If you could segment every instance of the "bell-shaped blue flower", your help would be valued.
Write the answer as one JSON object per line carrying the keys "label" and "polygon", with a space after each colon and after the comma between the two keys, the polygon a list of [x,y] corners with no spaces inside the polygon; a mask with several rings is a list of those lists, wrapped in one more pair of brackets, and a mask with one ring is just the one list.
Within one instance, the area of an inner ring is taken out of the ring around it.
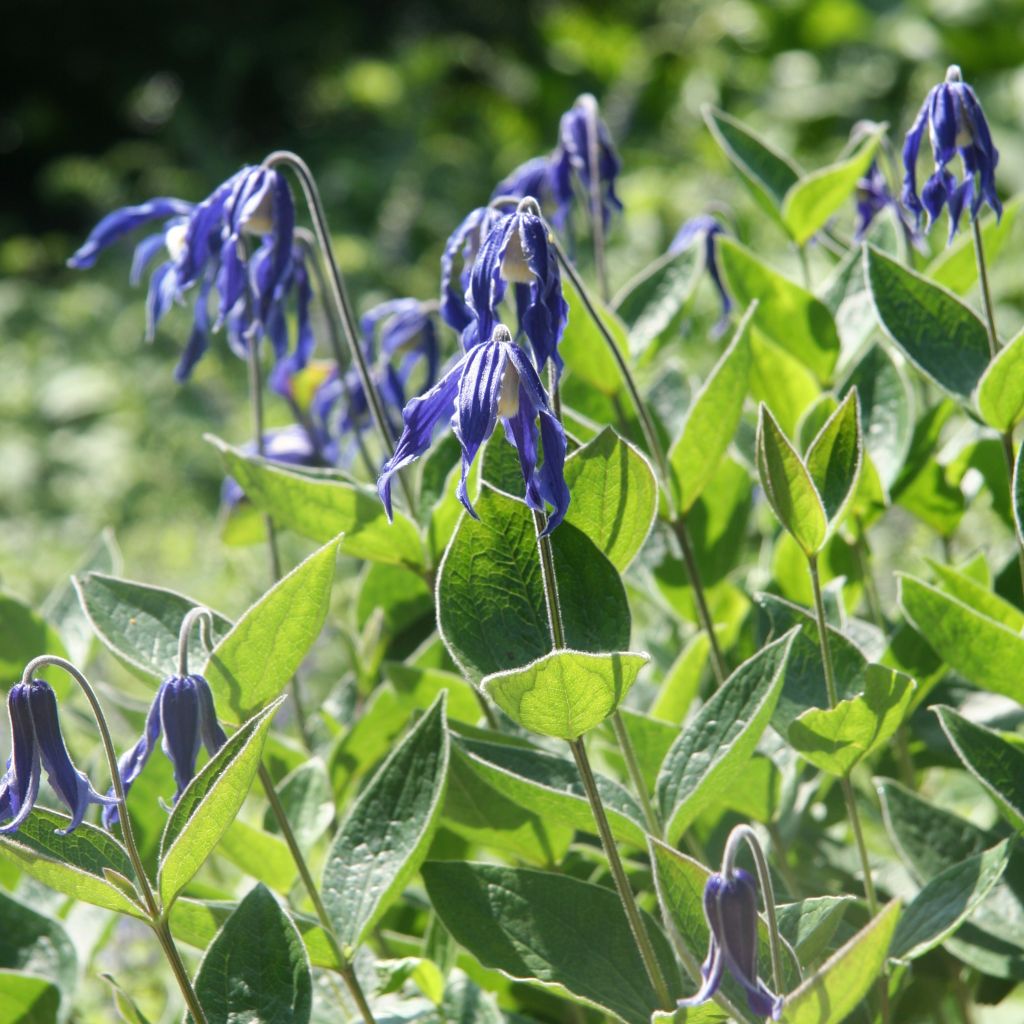
{"label": "bell-shaped blue flower", "polygon": [[[162,733],[162,749],[172,763],[177,788],[172,802],[176,802],[195,774],[195,766],[201,743],[212,757],[226,741],[226,736],[216,719],[215,707],[209,685],[202,676],[194,675],[170,676],[160,686],[148,712],[142,736],[131,750],[121,757],[118,768],[125,795],[142,772]],[[104,807],[103,823],[108,828],[118,821],[118,810],[115,803]]]}
{"label": "bell-shaped blue flower", "polygon": [[721,307],[721,315],[713,330],[715,337],[725,332],[733,305],[731,298],[725,286],[717,255],[716,237],[726,232],[716,217],[706,214],[702,214],[687,220],[680,228],[674,237],[668,249],[669,255],[676,255],[703,243],[704,249],[704,268],[708,273],[719,296]]}
{"label": "bell-shaped blue flower", "polygon": [[4,777],[0,782],[0,824],[0,833],[9,833],[17,830],[31,811],[38,796],[41,768],[45,768],[52,789],[71,814],[71,823],[58,834],[68,834],[81,823],[90,803],[104,805],[106,811],[115,801],[96,792],[84,773],[77,770],[72,762],[61,733],[56,695],[48,683],[40,679],[15,684],[8,693],[8,709],[11,727],[12,751]]}
{"label": "bell-shaped blue flower", "polygon": [[[994,172],[999,160],[984,113],[972,88],[962,80],[960,68],[954,64],[948,69],[945,80],[931,89],[905,139],[903,150],[905,174],[901,201],[920,223],[921,213],[927,212],[929,228],[945,206],[948,210],[950,222],[950,240],[955,234],[963,208],[969,207],[971,219],[976,218],[983,203],[987,203],[1000,218],[1002,205],[996,192]],[[927,127],[935,164],[935,170],[918,195],[916,167],[921,142]],[[958,152],[961,157],[965,176],[960,184],[948,167]]]}
{"label": "bell-shaped blue flower", "polygon": [[475,319],[475,314],[466,297],[473,263],[491,227],[501,216],[500,212],[489,206],[474,209],[464,218],[451,234],[446,242],[441,258],[440,303],[439,311],[442,319],[460,335]]}
{"label": "bell-shaped blue flower", "polygon": [[[550,409],[546,394],[528,355],[514,343],[506,326],[497,324],[490,338],[471,347],[429,392],[410,401],[403,412],[404,428],[391,458],[385,464],[378,479],[378,491],[390,518],[392,513],[391,477],[428,450],[435,426],[447,416],[462,449],[462,472],[456,495],[471,515],[476,516],[466,489],[466,476],[480,447],[490,438],[500,418],[508,440],[516,448],[525,484],[527,505],[535,510],[545,511],[545,502],[553,507],[544,532],[551,532],[563,519],[571,499],[564,478],[566,443],[563,427]],[[543,444],[543,463],[538,467],[538,419],[539,436]]]}
{"label": "bell-shaped blue flower", "polygon": [[704,890],[704,911],[711,932],[708,953],[701,968],[702,984],[698,992],[691,998],[679,1000],[679,1007],[693,1007],[711,999],[717,991],[726,971],[738,982],[745,992],[749,1008],[756,1016],[780,1019],[784,998],[772,993],[758,977],[757,962],[757,889],[752,875],[737,867],[727,876],[715,872],[709,877]]}
{"label": "bell-shaped blue flower", "polygon": [[531,197],[543,206],[553,195],[553,163],[549,156],[539,156],[530,159],[517,167],[498,183],[491,195],[492,201],[501,197],[520,199]]}
{"label": "bell-shaped blue flower", "polygon": [[582,94],[575,102],[572,108],[561,117],[559,133],[559,144],[552,159],[552,186],[557,206],[553,220],[559,228],[565,224],[574,200],[573,177],[577,178],[588,196],[595,178],[602,196],[602,215],[605,228],[614,210],[622,210],[622,204],[615,193],[615,183],[621,166],[608,130],[600,115],[596,99],[590,94]]}

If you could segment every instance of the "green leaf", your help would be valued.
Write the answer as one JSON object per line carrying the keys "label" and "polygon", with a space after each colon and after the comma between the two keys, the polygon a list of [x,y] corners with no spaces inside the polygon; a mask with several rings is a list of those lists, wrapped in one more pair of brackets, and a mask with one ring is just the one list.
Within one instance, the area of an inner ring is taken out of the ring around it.
{"label": "green leaf", "polygon": [[[145,678],[162,680],[178,672],[178,639],[181,624],[187,613],[197,606],[196,602],[177,592],[91,572],[83,578],[74,578],[74,585],[86,616],[102,643],[124,664]],[[190,633],[188,649],[190,664],[201,665],[207,656],[199,629]],[[231,629],[231,622],[214,611],[213,615],[212,640],[218,643]]]}
{"label": "green leaf", "polygon": [[1024,330],[1015,336],[995,357],[983,374],[978,385],[977,404],[983,420],[994,429],[1002,433],[1008,433],[1024,419]]}
{"label": "green leaf", "polygon": [[[475,771],[496,790],[521,806],[535,812],[543,820],[567,825],[577,830],[595,833],[595,823],[578,770],[572,760],[535,748],[459,738],[459,748]],[[642,846],[645,840],[644,814],[635,798],[619,783],[599,773],[594,774],[613,834],[618,840]]]}
{"label": "green leaf", "polygon": [[236,818],[228,826],[222,835],[217,846],[217,854],[224,857],[250,877],[264,884],[273,890],[287,896],[295,883],[295,863],[284,840]]}
{"label": "green leaf", "polygon": [[752,358],[748,327],[757,306],[751,305],[738,326],[732,340],[690,405],[679,436],[671,446],[668,455],[676,501],[682,514],[689,512],[714,475],[738,427],[749,385]]}
{"label": "green leaf", "polygon": [[[334,815],[334,800],[326,767],[320,758],[313,757],[293,770],[276,788],[292,831],[301,847],[311,847],[329,827]],[[268,832],[274,833],[278,831],[277,820],[269,806],[265,813],[263,825]]]}
{"label": "green leaf", "polygon": [[931,708],[938,716],[940,723],[955,752],[967,769],[991,795],[1006,818],[1017,831],[1024,831],[1024,750],[1002,738],[998,732],[971,722],[949,707],[938,705]]}
{"label": "green leaf", "polygon": [[699,265],[696,250],[690,250],[677,253],[668,252],[656,259],[625,284],[611,302],[611,307],[628,328],[630,352],[635,355],[643,353],[652,342],[678,327],[684,308],[696,285]]}
{"label": "green leaf", "polygon": [[749,250],[731,238],[718,237],[718,252],[732,295],[739,306],[746,308],[755,300],[759,302],[751,322],[774,343],[794,356],[810,370],[821,383],[829,380],[839,355],[839,338],[834,319],[826,306],[810,292],[772,269]]}
{"label": "green leaf", "polygon": [[981,903],[1002,877],[1009,861],[1010,840],[1006,839],[993,847],[943,871],[929,882],[908,905],[895,931],[890,948],[890,955],[898,959],[913,960],[939,945],[956,930]]}
{"label": "green leaf", "polygon": [[334,539],[315,552],[279,581],[242,615],[231,631],[218,642],[208,657],[203,673],[210,685],[222,714],[228,711],[239,721],[246,719],[280,695],[304,659],[310,647],[320,633],[329,605],[339,541]]}
{"label": "green leaf", "polygon": [[161,839],[158,887],[163,905],[167,908],[200,868],[242,806],[258,767],[267,733],[273,718],[284,698],[279,698],[241,726],[191,781],[173,808]]}
{"label": "green leaf", "polygon": [[389,522],[376,492],[351,482],[293,472],[256,457],[246,455],[210,434],[205,438],[220,451],[226,470],[242,487],[248,499],[280,525],[322,545],[342,533],[341,551],[362,559],[423,570],[424,553],[418,527],[404,512],[396,510],[393,524]]}
{"label": "green leaf", "polygon": [[[438,617],[440,634],[453,658],[471,680],[477,681],[489,674],[531,662],[551,652],[552,646],[532,515],[523,503],[484,486],[475,505],[481,520],[464,516],[440,566],[438,586]],[[625,592],[615,569],[579,529],[563,522],[551,536],[566,642],[574,650],[601,652],[629,649],[630,617]]]}
{"label": "green leaf", "polygon": [[[953,243],[943,248],[927,267],[926,277],[960,295],[967,294],[977,284],[978,272],[972,232],[962,232]],[[1004,204],[1002,217],[998,220],[993,216],[986,218],[981,226],[983,246],[987,262],[992,266],[998,254],[1010,239],[1019,213],[1024,203],[1024,197],[1016,196]]]}
{"label": "green leaf", "polygon": [[349,957],[420,866],[439,821],[447,780],[450,744],[445,715],[445,699],[442,694],[371,779],[335,836],[324,869],[322,894],[344,954]]}
{"label": "green leaf", "polygon": [[754,399],[767,405],[785,432],[793,434],[803,413],[819,397],[819,386],[816,378],[801,361],[773,342],[755,327],[751,334],[752,363],[749,389]]}
{"label": "green leaf", "polygon": [[966,566],[959,570],[929,558],[927,562],[937,577],[937,584],[940,589],[986,617],[1000,623],[1016,633],[1024,632],[1024,614],[1012,604],[989,589],[992,582],[986,578],[983,583],[969,575]]}
{"label": "green leaf", "polygon": [[785,667],[795,633],[791,632],[765,647],[738,668],[701,709],[666,755],[656,784],[656,797],[667,836],[673,841],[679,838],[705,807],[723,794],[740,776],[773,712],[782,686]]}
{"label": "green leaf", "polygon": [[785,229],[779,210],[787,193],[799,180],[800,172],[793,162],[736,119],[709,104],[702,109],[704,119],[713,137],[739,172],[760,207]]}
{"label": "green leaf", "polygon": [[126,1024],[150,1024],[149,1020],[140,1010],[133,999],[110,974],[101,974],[100,976],[110,987],[115,1006],[121,1019]]}
{"label": "green leaf", "polygon": [[[64,657],[67,653],[58,633],[47,621],[24,602],[14,596],[0,593],[0,674],[6,679],[20,679],[27,664],[36,657],[46,653]],[[58,693],[62,695],[67,692],[67,679],[56,680]],[[49,674],[43,669],[42,675]]]}
{"label": "green leaf", "polygon": [[445,987],[441,1004],[441,1019],[448,1024],[505,1024],[507,1019],[498,1006],[496,996],[486,991],[460,972],[456,972],[449,980]]}
{"label": "green leaf", "polygon": [[523,668],[489,675],[482,682],[482,688],[513,721],[530,731],[543,735],[574,741],[611,715],[625,698],[641,669],[649,659],[649,655],[628,653],[596,654],[559,649]]}
{"label": "green leaf", "polygon": [[59,989],[46,978],[4,970],[0,970],[0,1024],[56,1024],[61,996]]}
{"label": "green leaf", "polygon": [[861,467],[863,454],[858,393],[853,387],[823,426],[809,447],[806,457],[806,467],[824,507],[829,524],[833,525],[840,519],[846,504],[854,492]]}
{"label": "green leaf", "polygon": [[788,737],[791,744],[803,757],[822,770],[837,776],[845,776],[858,762],[877,750],[891,738],[907,713],[915,692],[915,682],[906,675],[880,665],[869,665],[865,679],[864,695],[841,701],[833,709],[810,708],[803,712],[789,728]]}
{"label": "green leaf", "polygon": [[865,175],[874,157],[880,141],[880,134],[875,132],[849,158],[807,174],[789,188],[783,201],[781,213],[783,222],[796,244],[801,246],[808,242],[849,199],[855,192],[858,181]]}
{"label": "green leaf", "polygon": [[435,668],[423,668],[405,663],[386,661],[382,666],[383,675],[391,682],[400,701],[412,709],[427,710],[442,690],[447,692],[447,716],[450,721],[460,721],[469,724],[477,723],[481,716],[481,706],[475,694],[475,687],[459,674]]}
{"label": "green leaf", "polygon": [[195,989],[209,1024],[260,1024],[274,1022],[305,1024],[310,1020],[312,1008],[312,980],[307,956],[297,929],[268,890],[258,883],[246,896],[228,919],[204,956],[195,984]]}
{"label": "green leaf", "polygon": [[782,526],[792,535],[806,555],[811,556],[817,553],[826,540],[828,525],[825,507],[807,468],[766,407],[761,405],[756,445],[756,459],[759,476],[767,498]]}
{"label": "green leaf", "polygon": [[[568,994],[571,998],[618,1016],[628,1024],[647,1024],[658,1005],[620,903],[613,890],[559,874],[484,864],[438,861],[425,863],[422,874],[432,905],[453,937],[486,967],[498,970],[514,979],[536,983]],[[670,948],[654,922],[644,914],[646,926],[665,975],[670,979],[677,975]]]}
{"label": "green leaf", "polygon": [[707,633],[697,632],[689,639],[665,675],[650,712],[653,717],[674,725],[680,725],[699,689],[700,681],[710,653],[710,642]]}
{"label": "green leaf", "polygon": [[[559,350],[569,371],[588,385],[608,397],[616,396],[624,390],[621,371],[602,334],[590,315],[581,297],[569,280],[563,280],[564,296],[569,308],[569,321],[574,327],[566,331],[559,345]],[[618,349],[624,356],[628,356],[629,342],[626,327],[615,313],[605,307],[595,295],[589,296],[598,314],[612,335]]]}
{"label": "green leaf", "polygon": [[979,687],[1011,697],[1019,702],[1024,701],[1024,684],[1019,671],[1024,659],[1024,637],[929,584],[912,576],[899,575],[898,599],[901,608],[909,621],[943,660]]}
{"label": "green leaf", "polygon": [[572,499],[565,521],[579,528],[620,572],[626,569],[641,548],[650,532],[657,509],[657,482],[647,460],[638,450],[618,436],[612,428],[607,427],[591,441],[574,452],[565,462],[565,477]]}
{"label": "green leaf", "polygon": [[855,901],[853,896],[835,896],[816,897],[776,907],[777,924],[781,935],[794,949],[801,963],[808,964],[819,958],[825,951],[843,918],[847,908]]}
{"label": "green leaf", "polygon": [[887,334],[907,357],[928,377],[955,397],[967,401],[989,363],[989,350],[986,329],[974,312],[948,291],[903,266],[870,245],[865,247],[866,276],[880,323]]}
{"label": "green leaf", "polygon": [[840,1024],[861,1001],[884,966],[888,948],[899,918],[900,908],[898,901],[892,901],[879,914],[845,944],[813,975],[806,980],[786,999],[781,1020],[786,1024]]}
{"label": "green leaf", "polygon": [[44,915],[0,891],[0,921],[4,925],[0,931],[0,969],[18,971],[45,977],[59,988],[66,1012],[69,1008],[76,984],[78,971],[76,950],[64,927],[58,921]]}
{"label": "green leaf", "polygon": [[126,849],[106,832],[87,823],[82,823],[70,835],[59,835],[55,830],[67,828],[71,818],[36,807],[16,833],[0,835],[0,855],[52,889],[92,904],[142,919],[146,916],[140,905],[129,898],[121,888],[110,881],[110,872],[125,878],[134,878],[134,872]]}
{"label": "green leaf", "polygon": [[1024,546],[1024,444],[1020,444],[1018,450],[1012,478],[1012,498],[1014,523],[1019,544]]}

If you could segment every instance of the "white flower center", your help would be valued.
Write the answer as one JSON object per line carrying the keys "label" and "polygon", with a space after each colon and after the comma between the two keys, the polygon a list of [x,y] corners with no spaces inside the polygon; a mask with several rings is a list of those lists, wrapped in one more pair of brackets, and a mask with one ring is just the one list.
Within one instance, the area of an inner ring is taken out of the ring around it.
{"label": "white flower center", "polygon": [[165,246],[171,258],[175,263],[180,262],[184,254],[187,229],[187,223],[180,223],[173,226],[166,231],[164,238]]}
{"label": "white flower center", "polygon": [[528,264],[528,258],[523,249],[521,237],[518,231],[514,231],[510,239],[503,258],[500,271],[501,275],[506,281],[523,284],[532,284],[534,280],[534,275]]}
{"label": "white flower center", "polygon": [[499,417],[508,418],[516,416],[519,410],[519,391],[520,377],[517,370],[511,361],[507,361],[502,376],[499,395],[497,413]]}
{"label": "white flower center", "polygon": [[246,215],[242,226],[245,232],[252,235],[264,235],[272,233],[274,229],[272,191],[268,188],[261,197],[258,204]]}

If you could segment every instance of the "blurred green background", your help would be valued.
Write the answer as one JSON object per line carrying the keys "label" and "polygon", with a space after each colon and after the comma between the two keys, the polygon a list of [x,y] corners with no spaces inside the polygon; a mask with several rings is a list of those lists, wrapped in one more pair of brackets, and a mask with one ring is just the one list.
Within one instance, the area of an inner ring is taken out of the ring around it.
{"label": "blurred green background", "polygon": [[[680,221],[715,203],[732,210],[739,234],[785,265],[781,239],[757,223],[751,203],[705,130],[699,107],[711,101],[748,122],[809,167],[833,159],[858,119],[889,120],[899,141],[927,90],[955,60],[983,98],[1002,157],[998,179],[1004,196],[1024,187],[1024,5],[1014,0],[955,0],[779,2],[661,0],[595,4],[435,2],[134,5],[40,1],[8,11],[0,46],[0,168],[0,313],[4,374],[0,416],[0,574],[4,588],[36,601],[68,572],[104,526],[115,528],[130,576],[184,589],[232,613],[244,606],[265,577],[262,551],[224,548],[218,537],[219,461],[201,435],[211,430],[238,444],[248,438],[244,367],[218,345],[184,387],[171,374],[190,322],[185,311],[168,316],[153,346],[143,344],[144,293],[127,285],[130,245],[105,253],[95,271],[74,274],[62,263],[102,213],[162,193],[198,200],[244,162],[257,162],[272,148],[293,148],[310,162],[324,191],[340,260],[359,309],[392,295],[434,296],[439,253],[450,229],[512,166],[555,145],[559,116],[582,90],[596,93],[624,161],[620,191],[627,213],[614,222],[609,243],[612,281],[621,283],[663,250]],[[715,296],[706,288],[700,300],[712,322]],[[287,418],[285,409],[271,405],[271,421]]]}

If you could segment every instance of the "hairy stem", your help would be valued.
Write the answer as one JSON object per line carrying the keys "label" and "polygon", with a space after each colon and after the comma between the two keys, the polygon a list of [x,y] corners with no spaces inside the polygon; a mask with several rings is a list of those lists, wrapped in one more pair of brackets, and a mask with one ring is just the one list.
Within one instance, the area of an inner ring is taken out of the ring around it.
{"label": "hairy stem", "polygon": [[621,714],[617,709],[611,717],[616,739],[624,758],[633,789],[640,802],[648,832],[659,839],[663,837],[662,825],[652,804],[638,761],[633,743]]}

